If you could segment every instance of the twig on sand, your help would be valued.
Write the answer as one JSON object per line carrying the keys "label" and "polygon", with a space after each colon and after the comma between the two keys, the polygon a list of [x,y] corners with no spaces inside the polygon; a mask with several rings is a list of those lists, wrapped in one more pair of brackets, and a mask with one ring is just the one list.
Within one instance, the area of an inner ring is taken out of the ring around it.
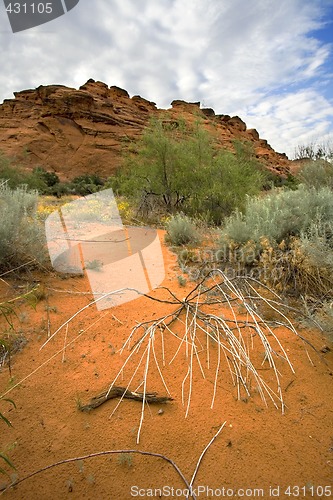
{"label": "twig on sand", "polygon": [[157,396],[157,393],[141,393],[130,391],[125,387],[113,386],[110,390],[108,389],[97,395],[92,398],[88,404],[84,405],[80,405],[79,409],[84,412],[88,412],[100,406],[107,401],[115,398],[120,397],[137,401],[141,401],[147,403],[155,403],[159,404],[174,400],[168,396]]}
{"label": "twig on sand", "polygon": [[[71,459],[65,459],[49,465],[43,468],[39,469],[19,480],[12,483],[5,487],[1,495],[10,488],[15,487],[27,480],[37,475],[50,469],[64,464],[76,462],[85,460],[97,457],[110,455],[115,454],[137,454],[159,458],[164,460],[171,464],[183,481],[185,485],[190,492],[190,488],[189,484],[181,470],[173,460],[161,454],[134,449],[126,449],[124,450],[109,450],[90,454],[79,457],[69,458]],[[192,499],[196,500],[196,496],[192,495]]]}
{"label": "twig on sand", "polygon": [[202,460],[205,454],[209,448],[218,436],[226,424],[226,420],[220,427],[208,444],[206,446],[202,452],[199,458],[190,482],[190,491],[192,491],[193,486],[195,478],[199,469]]}
{"label": "twig on sand", "polygon": [[103,456],[115,454],[137,454],[145,456],[150,456],[161,459],[169,463],[174,469],[182,480],[187,490],[187,499],[191,496],[193,500],[197,498],[193,487],[194,481],[200,466],[203,457],[211,445],[218,436],[226,424],[226,420],[220,427],[208,444],[205,447],[198,460],[190,482],[189,483],[184,474],[176,463],[171,459],[162,454],[134,449],[116,450],[111,450],[94,453],[79,457],[76,457],[62,460],[39,469],[29,474],[23,478],[12,483],[5,487],[0,495],[1,495],[10,488],[15,487],[27,480],[41,473],[61,465]]}

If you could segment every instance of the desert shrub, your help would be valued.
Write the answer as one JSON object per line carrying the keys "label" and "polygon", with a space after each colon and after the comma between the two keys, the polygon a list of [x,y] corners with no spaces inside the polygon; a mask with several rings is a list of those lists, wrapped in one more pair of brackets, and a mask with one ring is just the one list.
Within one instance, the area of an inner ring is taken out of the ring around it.
{"label": "desert shrub", "polygon": [[230,267],[240,274],[250,274],[278,292],[303,297],[306,303],[313,300],[321,302],[322,297],[333,298],[333,199],[331,190],[326,187],[317,190],[313,188],[309,189],[302,186],[296,191],[274,191],[261,198],[249,199],[244,213],[237,212],[227,222],[219,241],[221,267]]}
{"label": "desert shrub", "polygon": [[287,248],[283,242],[277,246],[273,246],[266,240],[262,242],[263,248],[258,261],[259,278],[267,285],[272,287],[280,293],[285,293],[303,297],[307,301],[320,300],[324,296],[328,297],[332,295],[333,285],[332,275],[333,269],[333,251],[328,245],[315,239],[308,239],[305,244],[303,238],[292,238]]}
{"label": "desert shrub", "polygon": [[328,324],[333,315],[331,309],[326,308],[326,312],[322,315],[324,303],[328,301],[331,308],[333,303],[333,250],[327,226],[325,232],[318,226],[322,223],[314,222],[312,227],[298,237],[294,236],[290,237],[288,241],[283,240],[278,244],[262,236],[257,246],[254,241],[250,240],[240,246],[231,241],[220,255],[219,266],[237,275],[251,276],[263,283],[276,292],[285,296],[290,296],[302,299],[300,305],[305,307],[305,313],[315,317],[312,310],[324,317]]}
{"label": "desert shrub", "polygon": [[326,220],[321,217],[316,217],[311,223],[307,230],[301,233],[300,240],[302,250],[317,267],[321,267],[333,268],[333,220]]}
{"label": "desert shrub", "polygon": [[174,245],[195,244],[199,243],[200,237],[195,225],[189,217],[185,215],[181,214],[177,214],[169,219],[166,225],[167,232],[166,237],[166,241]]}
{"label": "desert shrub", "polygon": [[286,177],[277,174],[269,171],[267,171],[266,176],[266,181],[263,187],[264,190],[268,191],[275,188],[279,188],[283,187],[286,189],[296,190],[300,183],[300,181],[297,176],[288,173]]}
{"label": "desert shrub", "polygon": [[249,241],[253,241],[260,252],[261,240],[264,236],[273,244],[277,244],[294,236],[298,236],[308,230],[314,220],[320,220],[324,223],[333,220],[333,199],[331,190],[327,188],[322,188],[318,190],[310,189],[301,186],[295,191],[286,190],[282,191],[275,190],[264,196],[248,199],[245,208],[244,212],[237,211],[228,219],[222,232],[220,241],[222,246],[233,244],[242,245]]}
{"label": "desert shrub", "polygon": [[18,166],[13,164],[13,162],[0,151],[0,179],[6,180],[7,184],[10,188],[15,188],[20,185],[27,184],[28,179],[28,175]]}
{"label": "desert shrub", "polygon": [[83,196],[95,193],[102,189],[103,185],[104,184],[102,180],[98,175],[94,174],[87,174],[85,175],[77,176],[71,181],[70,185],[70,189],[72,193],[77,194]]}
{"label": "desert shrub", "polygon": [[186,286],[187,282],[186,278],[184,276],[180,275],[179,276],[178,274],[177,279],[179,286],[184,287]]}
{"label": "desert shrub", "polygon": [[59,179],[58,175],[54,172],[50,172],[45,169],[42,167],[36,167],[33,171],[33,175],[37,176],[42,179],[45,183],[47,187],[51,187],[59,183]]}
{"label": "desert shrub", "polygon": [[318,189],[323,187],[327,187],[333,190],[333,163],[323,160],[307,161],[301,168],[297,174],[297,177],[301,183],[310,188],[312,187]]}
{"label": "desert shrub", "polygon": [[60,198],[67,195],[72,194],[72,191],[70,183],[60,182],[59,182],[48,188],[48,194],[51,195],[55,196],[58,198]]}
{"label": "desert shrub", "polygon": [[48,171],[42,167],[39,166],[34,168],[31,174],[27,176],[25,184],[27,185],[29,189],[33,189],[37,190],[41,194],[52,194],[53,191],[59,183],[59,177],[53,172]]}
{"label": "desert shrub", "polygon": [[331,297],[333,300],[333,220],[326,220],[319,216],[313,220],[305,231],[302,231],[299,240],[294,245],[293,253],[295,269],[297,277],[295,283],[297,292],[313,297],[319,298],[323,296],[327,298]]}
{"label": "desert shrub", "polygon": [[29,260],[33,259],[37,262],[44,262],[46,257],[44,235],[41,227],[38,221],[37,214],[38,195],[36,191],[30,191],[25,187],[21,187],[11,190],[5,182],[0,185],[0,210],[1,214],[0,227],[0,270],[6,269],[21,265]]}

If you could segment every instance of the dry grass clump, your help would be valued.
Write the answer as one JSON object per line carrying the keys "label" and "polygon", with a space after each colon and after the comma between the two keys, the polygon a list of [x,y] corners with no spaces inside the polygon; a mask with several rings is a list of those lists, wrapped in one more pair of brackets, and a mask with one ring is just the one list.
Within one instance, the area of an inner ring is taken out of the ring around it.
{"label": "dry grass clump", "polygon": [[332,266],[327,262],[319,260],[320,252],[313,241],[311,245],[311,254],[308,248],[301,239],[293,238],[290,242],[288,250],[285,246],[284,242],[274,248],[267,240],[263,243],[263,250],[258,263],[258,268],[262,271],[261,276],[264,282],[275,289],[278,293],[287,293],[297,296],[311,297],[317,299],[326,295],[331,292],[333,283],[332,278]]}
{"label": "dry grass clump", "polygon": [[[3,366],[8,366],[9,372],[11,376],[11,356],[25,345],[26,340],[20,331],[19,332],[15,326],[15,320],[19,320],[19,313],[20,305],[24,302],[30,303],[34,307],[35,297],[38,293],[39,288],[35,286],[28,291],[10,299],[1,300],[0,305],[0,322],[1,320],[0,329],[0,371]],[[2,280],[1,275],[0,276],[0,280]]]}

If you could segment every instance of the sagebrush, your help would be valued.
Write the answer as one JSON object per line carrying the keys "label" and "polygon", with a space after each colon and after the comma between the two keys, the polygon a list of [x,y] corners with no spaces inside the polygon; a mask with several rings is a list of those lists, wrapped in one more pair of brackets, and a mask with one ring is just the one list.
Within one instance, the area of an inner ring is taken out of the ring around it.
{"label": "sagebrush", "polygon": [[314,221],[329,222],[333,220],[333,200],[332,191],[326,187],[319,189],[300,187],[296,190],[275,190],[263,196],[248,198],[244,212],[237,211],[227,221],[221,233],[221,238],[220,242],[222,246],[227,246],[232,242],[242,245],[249,241],[253,241],[259,250],[261,245],[261,240],[264,236],[273,244],[278,244],[287,239],[294,236],[299,236],[310,228]]}
{"label": "sagebrush", "polygon": [[185,215],[181,214],[177,214],[169,219],[166,225],[167,234],[166,235],[166,241],[174,245],[197,244],[200,242],[201,238],[199,233],[195,225],[190,218]]}
{"label": "sagebrush", "polygon": [[323,187],[327,187],[333,191],[333,164],[325,160],[314,160],[307,162],[302,166],[297,175],[297,179],[306,186],[310,188],[312,187],[318,189]]}
{"label": "sagebrush", "polygon": [[240,274],[251,275],[278,292],[301,299],[307,313],[318,322],[327,333],[332,328],[333,274],[333,199],[332,192],[328,187],[320,188],[307,188],[303,185],[295,191],[275,191],[261,198],[249,199],[244,213],[237,213],[229,219],[221,234],[220,243],[222,267],[230,267]]}
{"label": "sagebrush", "polygon": [[29,191],[26,186],[19,187],[15,189],[11,189],[6,182],[0,182],[0,210],[1,214],[0,227],[0,270],[7,270],[21,265],[32,260],[37,263],[46,263],[45,237],[42,226],[38,220],[37,213],[38,195],[37,191]]}

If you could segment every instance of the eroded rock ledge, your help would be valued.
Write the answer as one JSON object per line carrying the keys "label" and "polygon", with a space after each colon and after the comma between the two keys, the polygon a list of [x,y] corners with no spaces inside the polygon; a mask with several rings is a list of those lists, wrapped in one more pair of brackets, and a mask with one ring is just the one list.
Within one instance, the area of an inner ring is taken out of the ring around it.
{"label": "eroded rock ledge", "polygon": [[133,141],[137,140],[151,117],[163,115],[166,119],[175,120],[180,117],[188,121],[203,120],[207,129],[217,134],[218,141],[223,147],[232,148],[232,140],[239,139],[251,141],[254,145],[257,157],[271,170],[281,175],[287,175],[291,163],[285,155],[275,152],[265,140],[260,138],[256,129],[248,129],[243,120],[237,116],[219,115],[211,108],[201,108],[199,102],[191,103],[175,99],[168,110],[158,109],[155,103],[137,95],[130,97],[126,90],[90,79],[78,89],[57,85],[44,86],[14,93],[15,99],[6,99],[0,107],[0,150],[6,154],[17,159],[27,170],[39,166],[55,171],[62,180],[69,180],[75,176],[93,172],[105,178],[112,174],[120,164],[122,151]]}

